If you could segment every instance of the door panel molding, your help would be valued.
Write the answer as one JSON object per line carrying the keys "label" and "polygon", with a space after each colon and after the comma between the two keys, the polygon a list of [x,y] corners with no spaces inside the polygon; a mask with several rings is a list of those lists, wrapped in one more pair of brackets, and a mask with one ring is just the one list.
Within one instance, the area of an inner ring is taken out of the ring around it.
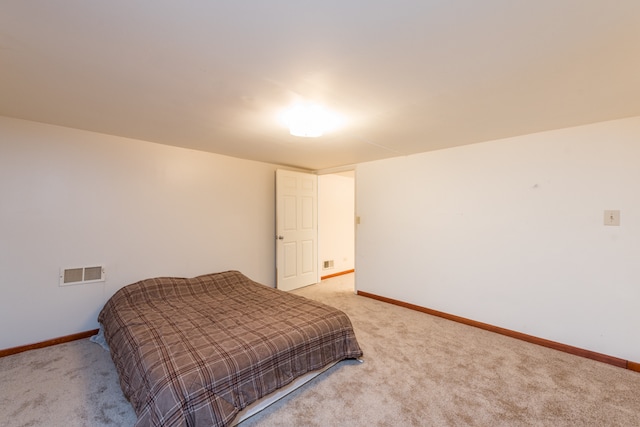
{"label": "door panel molding", "polygon": [[319,282],[318,273],[317,244],[318,235],[317,212],[317,176],[313,174],[277,169],[276,174],[276,251],[277,289],[290,290]]}

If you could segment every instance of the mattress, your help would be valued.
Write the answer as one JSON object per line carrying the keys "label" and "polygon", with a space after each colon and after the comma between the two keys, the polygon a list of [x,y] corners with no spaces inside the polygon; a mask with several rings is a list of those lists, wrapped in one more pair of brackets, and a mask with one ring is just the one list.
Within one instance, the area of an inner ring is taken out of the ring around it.
{"label": "mattress", "polygon": [[138,417],[136,426],[229,426],[242,409],[269,394],[289,384],[299,377],[341,360],[363,356],[346,313],[327,305],[256,283],[236,270],[188,278],[161,277],[144,280],[124,287],[115,293],[104,306],[98,317],[118,373],[122,390],[131,403]]}

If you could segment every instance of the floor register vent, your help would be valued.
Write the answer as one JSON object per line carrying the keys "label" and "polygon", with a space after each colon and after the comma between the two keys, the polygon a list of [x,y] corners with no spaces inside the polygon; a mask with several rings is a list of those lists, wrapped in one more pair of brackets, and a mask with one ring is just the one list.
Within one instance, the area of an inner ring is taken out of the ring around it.
{"label": "floor register vent", "polygon": [[59,280],[59,286],[64,286],[100,282],[105,281],[105,270],[103,266],[93,266],[89,267],[84,267],[61,269]]}

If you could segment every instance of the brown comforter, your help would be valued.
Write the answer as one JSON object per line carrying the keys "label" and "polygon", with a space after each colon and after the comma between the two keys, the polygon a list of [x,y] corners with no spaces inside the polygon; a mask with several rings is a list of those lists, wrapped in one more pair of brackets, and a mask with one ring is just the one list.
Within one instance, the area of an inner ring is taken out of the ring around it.
{"label": "brown comforter", "polygon": [[119,374],[122,390],[133,406],[138,416],[137,426],[227,426],[241,409],[271,392],[289,383],[299,376],[338,360],[361,357],[362,352],[356,340],[349,318],[342,312],[329,306],[258,284],[235,270],[191,278],[158,278],[145,280],[122,288],[108,301],[99,316],[111,354]]}

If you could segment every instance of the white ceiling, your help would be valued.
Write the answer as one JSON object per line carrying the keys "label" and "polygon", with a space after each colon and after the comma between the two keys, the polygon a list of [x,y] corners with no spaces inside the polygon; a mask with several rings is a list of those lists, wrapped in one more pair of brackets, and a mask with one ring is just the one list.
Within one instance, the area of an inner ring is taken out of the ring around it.
{"label": "white ceiling", "polygon": [[[315,170],[600,121],[640,115],[640,0],[275,0],[271,1],[221,0],[55,0],[1,0],[0,5],[0,115],[42,122]],[[342,130],[317,139],[292,137],[276,118],[278,113],[297,99],[317,101],[345,115],[349,121]]]}

